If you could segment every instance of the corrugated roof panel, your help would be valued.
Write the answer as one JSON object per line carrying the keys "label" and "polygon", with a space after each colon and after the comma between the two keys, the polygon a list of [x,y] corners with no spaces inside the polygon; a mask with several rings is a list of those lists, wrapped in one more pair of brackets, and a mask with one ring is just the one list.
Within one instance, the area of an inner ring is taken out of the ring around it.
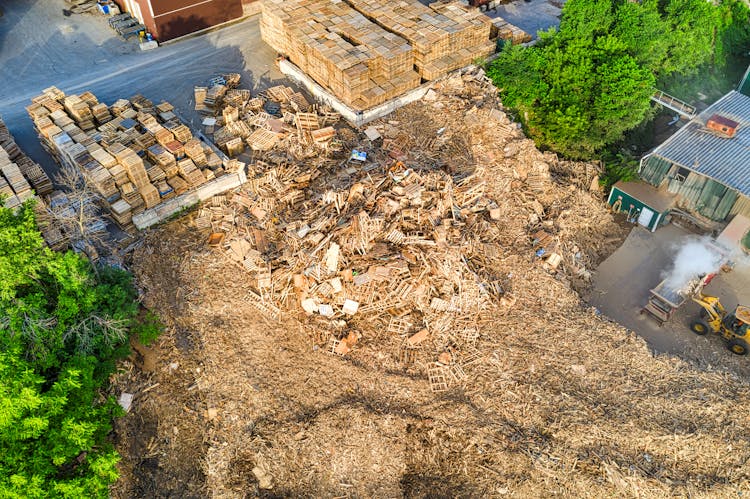
{"label": "corrugated roof panel", "polygon": [[[733,90],[704,111],[654,150],[652,154],[713,179],[746,195],[750,195],[750,98]],[[714,113],[740,123],[734,138],[726,138],[706,129],[705,123]]]}

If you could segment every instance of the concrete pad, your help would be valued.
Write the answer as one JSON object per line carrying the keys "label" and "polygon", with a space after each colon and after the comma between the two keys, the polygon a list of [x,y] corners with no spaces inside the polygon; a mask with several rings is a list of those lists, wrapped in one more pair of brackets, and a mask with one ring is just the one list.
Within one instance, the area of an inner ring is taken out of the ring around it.
{"label": "concrete pad", "polygon": [[157,41],[153,40],[151,41],[143,42],[139,44],[140,50],[142,51],[146,51],[155,49],[159,46]]}

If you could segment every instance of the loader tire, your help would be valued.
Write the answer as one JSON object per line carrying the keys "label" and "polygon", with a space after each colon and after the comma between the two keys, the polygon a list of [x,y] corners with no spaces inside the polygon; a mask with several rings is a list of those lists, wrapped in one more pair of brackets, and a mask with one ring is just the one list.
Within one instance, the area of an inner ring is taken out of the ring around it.
{"label": "loader tire", "polygon": [[696,320],[691,323],[690,327],[691,331],[698,335],[703,336],[707,334],[710,330],[706,322],[702,320]]}
{"label": "loader tire", "polygon": [[750,348],[747,343],[743,340],[738,338],[733,338],[727,342],[727,348],[733,353],[737,355],[741,355],[742,356],[747,355]]}

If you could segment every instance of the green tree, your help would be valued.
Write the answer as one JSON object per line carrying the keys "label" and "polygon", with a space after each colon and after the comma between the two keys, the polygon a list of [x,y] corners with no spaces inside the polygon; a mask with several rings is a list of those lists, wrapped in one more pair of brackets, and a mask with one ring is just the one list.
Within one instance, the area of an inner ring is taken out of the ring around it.
{"label": "green tree", "polygon": [[110,358],[124,341],[137,310],[134,290],[128,273],[118,269],[103,266],[96,276],[90,263],[73,252],[55,253],[46,248],[34,222],[34,213],[31,205],[24,205],[16,215],[4,208],[0,211],[0,254],[5,256],[0,258],[0,323],[9,333],[0,338],[0,347],[20,342],[26,353],[42,369],[54,366],[75,354],[91,354],[100,359]]}
{"label": "green tree", "polygon": [[625,2],[616,9],[616,20],[613,27],[612,34],[626,44],[628,51],[642,67],[648,68],[656,75],[664,72],[671,45],[673,41],[669,34],[671,28],[668,22],[663,19],[658,9],[658,0],[645,0],[641,3]]}
{"label": "green tree", "polygon": [[689,74],[727,50],[729,34],[736,39],[744,39],[750,32],[747,26],[747,8],[737,0],[728,0],[718,6],[704,0],[644,0],[640,3],[623,0],[569,0],[563,9],[560,27],[541,34],[537,44],[529,47],[508,46],[488,68],[488,74],[499,88],[505,105],[518,111],[528,133],[540,147],[554,150],[572,158],[588,159],[621,140],[626,133],[653,115],[650,99],[657,82],[676,74]]}
{"label": "green tree", "polygon": [[113,400],[99,401],[98,385],[93,372],[97,360],[89,357],[77,356],[64,363],[56,372],[53,381],[35,372],[31,364],[25,359],[22,350],[16,347],[0,352],[0,496],[21,498],[36,497],[106,497],[109,485],[117,479],[116,463],[120,460],[111,445],[105,443],[105,437],[111,429],[110,420],[122,410]]}
{"label": "green tree", "polygon": [[669,53],[661,76],[667,76],[673,73],[685,75],[694,73],[700,65],[711,60],[716,46],[718,33],[721,27],[720,16],[720,9],[712,3],[704,0],[670,0],[665,8],[665,17],[670,26],[670,30],[665,35],[671,39]]}
{"label": "green tree", "polygon": [[27,203],[15,211],[0,206],[0,497],[107,497],[109,485],[117,479],[118,455],[106,439],[112,420],[121,410],[114,400],[101,396],[117,359],[128,353],[128,338],[132,331],[147,329],[152,337],[162,328],[153,317],[145,326],[138,323],[136,295],[129,273],[118,269],[102,266],[96,273],[89,262],[73,252],[55,253],[46,247],[35,223],[33,205]]}
{"label": "green tree", "polygon": [[508,47],[497,61],[490,66],[488,73],[501,89],[505,105],[519,110],[528,132],[540,147],[552,149],[572,158],[588,158],[607,145],[619,140],[625,132],[640,123],[648,114],[650,107],[649,99],[655,81],[652,73],[640,66],[635,58],[628,53],[628,46],[614,35],[605,34],[607,22],[595,26],[588,22],[582,29],[593,37],[571,37],[565,25],[561,26],[563,37],[555,33],[547,34],[537,46],[530,48]]}

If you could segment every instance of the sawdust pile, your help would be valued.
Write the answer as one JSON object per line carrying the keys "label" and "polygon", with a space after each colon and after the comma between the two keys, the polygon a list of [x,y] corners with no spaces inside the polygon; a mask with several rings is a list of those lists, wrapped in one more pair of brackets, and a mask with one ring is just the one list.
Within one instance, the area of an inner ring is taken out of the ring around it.
{"label": "sawdust pile", "polygon": [[[448,174],[458,186],[465,178],[484,183],[482,210],[461,215],[459,244],[446,240],[445,255],[465,255],[456,264],[491,272],[500,284],[483,297],[469,320],[456,309],[431,309],[432,299],[406,308],[413,320],[435,314],[459,315],[442,330],[434,319],[425,323],[431,334],[404,353],[405,334],[388,329],[394,318],[404,318],[403,307],[372,310],[365,320],[350,319],[341,332],[323,326],[326,318],[301,312],[294,289],[274,320],[247,300],[255,295],[274,305],[273,293],[259,289],[258,272],[232,261],[225,249],[206,246],[206,234],[183,218],[149,233],[131,261],[147,306],[159,311],[170,327],[153,352],[157,357],[152,371],[126,370],[116,379],[120,387],[136,394],[133,411],[118,424],[118,440],[125,456],[117,496],[245,497],[255,495],[336,497],[545,496],[556,494],[585,497],[687,494],[735,495],[748,487],[744,464],[750,456],[749,423],[741,410],[750,400],[747,385],[727,375],[701,372],[672,357],[652,357],[643,342],[585,306],[571,286],[586,286],[589,271],[622,241],[623,231],[589,189],[597,173],[595,165],[563,162],[539,151],[501,111],[490,85],[476,72],[442,81],[422,100],[375,124],[383,142],[366,140],[340,128],[342,145],[366,150],[383,175],[397,160],[423,177]],[[311,209],[319,207],[324,185],[349,192],[359,174],[341,174],[333,185],[330,176],[348,168],[330,151],[307,161],[323,173],[303,189]],[[297,160],[275,151],[262,158],[268,168],[283,168]],[[280,206],[280,214],[259,227],[267,231],[301,209]],[[329,341],[347,339],[352,329],[358,336],[341,357]],[[406,260],[409,277],[418,282],[424,262]],[[433,368],[442,369],[446,386],[436,385]],[[226,243],[243,232],[234,221]],[[230,197],[216,202],[221,211],[232,202]],[[464,243],[472,229],[477,236],[471,246]],[[435,289],[430,297],[445,296],[447,289]],[[451,334],[469,329],[477,333],[472,336]],[[319,214],[337,213],[334,205]]]}

